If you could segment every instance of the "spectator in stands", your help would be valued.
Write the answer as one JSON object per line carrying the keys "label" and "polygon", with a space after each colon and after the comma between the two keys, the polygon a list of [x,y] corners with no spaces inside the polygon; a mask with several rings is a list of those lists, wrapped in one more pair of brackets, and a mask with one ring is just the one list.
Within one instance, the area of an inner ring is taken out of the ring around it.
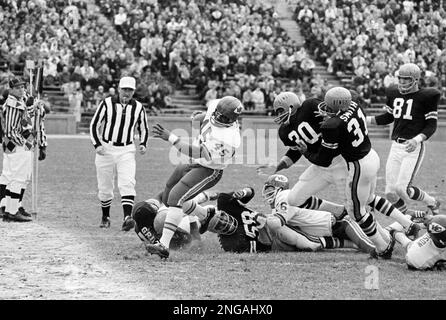
{"label": "spectator in stands", "polygon": [[83,106],[85,111],[89,111],[94,109],[95,105],[94,96],[94,92],[91,87],[88,83],[83,91]]}
{"label": "spectator in stands", "polygon": [[243,91],[242,98],[242,102],[244,106],[247,111],[253,110],[255,107],[253,100],[252,93],[253,93],[250,85]]}
{"label": "spectator in stands", "polygon": [[257,111],[261,113],[261,112],[265,112],[265,96],[263,91],[262,90],[262,85],[265,83],[261,82],[259,82],[254,84],[254,91],[252,91],[251,96],[251,100],[253,104],[253,108]]}
{"label": "spectator in stands", "polygon": [[218,94],[217,87],[218,89],[218,85],[217,82],[213,80],[209,80],[208,85],[208,89],[205,94],[204,98],[205,104],[214,99],[217,99]]}
{"label": "spectator in stands", "polygon": [[97,90],[95,91],[94,96],[94,109],[95,111],[99,104],[104,98],[105,100],[106,94],[104,90],[104,86],[100,85],[99,85]]}

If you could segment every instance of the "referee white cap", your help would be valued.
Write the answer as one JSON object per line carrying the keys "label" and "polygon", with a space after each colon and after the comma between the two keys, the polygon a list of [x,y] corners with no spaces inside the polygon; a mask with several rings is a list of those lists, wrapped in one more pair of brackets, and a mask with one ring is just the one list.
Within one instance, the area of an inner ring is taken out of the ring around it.
{"label": "referee white cap", "polygon": [[129,88],[135,90],[136,88],[136,82],[135,78],[126,76],[121,78],[119,84],[119,88]]}

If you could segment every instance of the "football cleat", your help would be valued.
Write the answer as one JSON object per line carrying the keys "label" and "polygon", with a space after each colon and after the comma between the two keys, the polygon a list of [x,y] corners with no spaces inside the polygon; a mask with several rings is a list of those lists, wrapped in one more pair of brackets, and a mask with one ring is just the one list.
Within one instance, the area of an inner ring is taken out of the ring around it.
{"label": "football cleat", "polygon": [[19,212],[18,212],[14,215],[5,212],[3,216],[3,221],[8,222],[29,222],[33,220],[30,217],[24,216]]}
{"label": "football cleat", "polygon": [[110,222],[110,217],[102,217],[101,222],[99,227],[102,228],[110,228],[111,223]]}
{"label": "football cleat", "polygon": [[413,240],[417,238],[419,233],[421,229],[421,228],[418,223],[412,222],[410,226],[407,228],[406,233],[405,233],[407,237],[412,239]]}
{"label": "football cleat", "polygon": [[194,223],[190,223],[190,235],[192,236],[192,240],[199,241],[201,241],[201,236],[199,231],[199,227],[197,222],[192,222]]}
{"label": "football cleat", "polygon": [[440,206],[441,204],[439,200],[435,200],[435,204],[431,206],[428,206],[428,207],[431,211],[433,216],[434,215],[438,215],[439,213]]}
{"label": "football cleat", "polygon": [[146,251],[151,254],[157,254],[160,258],[167,259],[169,256],[169,249],[164,246],[161,242],[157,241],[156,242],[152,244],[150,243],[145,243],[144,242]]}
{"label": "football cleat", "polygon": [[19,207],[18,211],[24,216],[29,217],[31,217],[31,214],[26,211],[23,207]]}
{"label": "football cleat", "polygon": [[381,258],[382,259],[387,260],[391,259],[395,244],[396,241],[394,236],[395,230],[391,230],[389,231],[390,235],[390,241],[388,247],[382,252],[377,252],[377,250],[375,248],[370,254],[370,258],[377,259]]}
{"label": "football cleat", "polygon": [[214,207],[209,207],[208,210],[208,214],[205,220],[201,225],[199,229],[199,233],[202,234],[206,232],[208,228],[209,223],[216,212]]}
{"label": "football cleat", "polygon": [[123,223],[121,231],[128,231],[134,228],[135,227],[135,223],[134,219],[130,216],[126,216]]}

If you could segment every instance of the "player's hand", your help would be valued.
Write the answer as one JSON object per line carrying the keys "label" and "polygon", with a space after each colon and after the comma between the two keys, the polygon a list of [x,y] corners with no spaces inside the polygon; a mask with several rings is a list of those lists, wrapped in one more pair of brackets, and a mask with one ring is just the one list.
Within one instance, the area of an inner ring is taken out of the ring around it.
{"label": "player's hand", "polygon": [[245,197],[246,195],[246,193],[244,189],[242,189],[235,191],[233,194],[233,196],[234,198],[239,200]]}
{"label": "player's hand", "polygon": [[105,152],[105,147],[101,145],[102,146],[98,146],[96,149],[96,153],[99,155],[105,155],[106,151]]}
{"label": "player's hand", "polygon": [[409,153],[414,151],[417,147],[418,146],[418,142],[414,139],[409,139],[411,140],[406,141],[406,145],[405,148],[406,152],[410,152]]}
{"label": "player's hand", "polygon": [[297,146],[297,150],[303,154],[308,150],[307,146],[305,142],[301,140],[300,140],[296,142]]}
{"label": "player's hand", "polygon": [[43,146],[39,148],[39,153],[38,160],[41,161],[45,160],[46,156],[46,148],[47,147]]}
{"label": "player's hand", "polygon": [[193,112],[191,116],[190,115],[191,120],[194,120],[195,116],[199,115],[203,113],[203,111],[199,111],[197,110]]}
{"label": "player's hand", "polygon": [[154,137],[164,139],[162,140],[168,141],[170,133],[170,131],[161,126],[158,122],[157,124],[156,123],[152,128],[152,132],[154,136]]}
{"label": "player's hand", "polygon": [[267,219],[266,215],[263,214],[258,212],[254,212],[254,220],[256,223],[256,228],[257,226],[260,230],[261,229],[266,225]]}
{"label": "player's hand", "polygon": [[256,168],[257,174],[260,176],[269,176],[275,173],[276,171],[276,165],[271,163],[272,164],[265,164],[260,166]]}

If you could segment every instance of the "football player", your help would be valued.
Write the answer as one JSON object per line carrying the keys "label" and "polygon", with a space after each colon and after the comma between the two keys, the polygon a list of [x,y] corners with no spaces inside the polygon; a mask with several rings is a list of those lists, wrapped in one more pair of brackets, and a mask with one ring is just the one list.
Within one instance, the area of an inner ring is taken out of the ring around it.
{"label": "football player", "polygon": [[192,144],[181,139],[159,124],[154,125],[152,130],[154,136],[170,142],[174,147],[191,159],[191,163],[178,165],[167,181],[162,196],[162,201],[168,208],[161,239],[152,244],[146,244],[147,252],[158,255],[162,258],[167,258],[169,254],[169,244],[177,228],[183,217],[183,213],[196,215],[201,219],[211,220],[213,212],[197,204],[192,199],[201,192],[215,186],[222,177],[223,170],[232,159],[241,141],[238,119],[243,109],[243,105],[236,97],[226,96],[220,99],[212,100],[209,104],[201,126],[199,135]]}
{"label": "football player", "polygon": [[325,248],[357,248],[363,252],[370,253],[376,248],[373,245],[358,225],[347,215],[336,216],[336,215],[327,211],[305,209],[293,206],[289,204],[288,200],[290,191],[288,177],[278,174],[274,174],[267,179],[262,190],[262,196],[267,204],[272,208],[272,214],[265,216],[256,216],[255,218],[258,222],[258,227],[262,231],[265,227],[271,235],[279,241],[276,241],[282,249],[287,248],[294,248],[294,250],[316,251]]}
{"label": "football player", "polygon": [[[334,157],[328,167],[321,166],[313,162],[310,155],[317,153],[321,145],[321,124],[323,120],[319,112],[319,105],[323,102],[315,98],[311,98],[301,102],[297,95],[292,92],[281,92],[274,101],[274,108],[278,116],[273,120],[280,125],[279,136],[284,145],[290,148],[275,167],[274,173],[289,167],[299,160],[302,154],[299,150],[299,142],[304,141],[307,147],[306,158],[312,163],[301,175],[298,181],[290,191],[288,200],[291,205],[302,208],[334,212],[341,214],[345,209],[343,205],[339,205],[329,201],[318,198],[314,195],[331,185],[335,186],[342,200],[346,204],[345,191],[345,186],[348,173],[347,166],[341,155],[333,153]],[[375,194],[367,204],[380,213],[393,218],[401,224],[407,227],[411,225],[410,218],[406,217],[387,200]],[[266,169],[262,165],[257,171],[261,172]],[[353,90],[353,96],[358,96]],[[410,232],[414,234],[415,230]]]}
{"label": "football player", "polygon": [[413,241],[409,239],[401,232],[401,228],[392,229],[391,233],[398,243],[400,243],[406,251],[406,262],[409,269],[416,270],[433,270],[437,269],[444,270],[446,266],[446,215],[427,215],[426,217],[427,233]]}
{"label": "football player", "polygon": [[[374,243],[376,250],[371,256],[390,259],[392,254],[394,242],[388,231],[383,229],[373,216],[365,208],[375,197],[376,181],[380,163],[379,156],[372,147],[368,134],[365,116],[360,106],[353,101],[350,91],[342,87],[334,87],[327,91],[324,98],[324,102],[319,105],[320,114],[326,119],[321,126],[322,140],[318,152],[311,154],[303,141],[298,142],[298,148],[314,163],[326,167],[330,166],[334,158],[341,154],[347,163],[348,173],[346,186],[347,202],[347,211],[358,223],[364,232]],[[417,232],[419,226],[408,219],[401,219],[409,234]],[[400,218],[408,218],[403,216]]]}
{"label": "football player", "polygon": [[418,187],[413,185],[413,181],[419,170],[425,154],[425,142],[436,132],[438,115],[437,108],[441,93],[435,88],[419,88],[419,82],[421,75],[420,67],[412,63],[407,63],[400,66],[398,73],[398,88],[392,87],[387,91],[386,113],[380,115],[367,117],[367,122],[372,124],[383,125],[394,123],[391,137],[392,143],[386,165],[386,186],[385,191],[387,199],[403,212],[414,215],[418,213],[407,209],[406,205],[410,200],[423,201],[434,214],[439,212],[440,202]]}

